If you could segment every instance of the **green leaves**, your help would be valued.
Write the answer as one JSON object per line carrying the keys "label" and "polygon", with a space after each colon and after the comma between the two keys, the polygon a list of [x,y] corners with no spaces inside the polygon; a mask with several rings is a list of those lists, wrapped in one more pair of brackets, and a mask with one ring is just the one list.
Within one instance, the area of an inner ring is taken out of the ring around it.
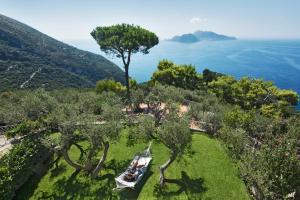
{"label": "green leaves", "polygon": [[227,146],[230,151],[231,155],[234,159],[240,159],[244,152],[249,142],[247,136],[246,131],[240,128],[235,129],[231,127],[227,126],[223,126],[219,132],[219,137]]}
{"label": "green leaves", "polygon": [[152,82],[159,82],[159,83],[173,86],[191,90],[194,90],[199,88],[201,83],[200,78],[196,71],[195,67],[191,65],[177,65],[174,63],[170,61],[166,60],[161,60],[158,65],[158,69],[154,72],[151,78]]}
{"label": "green leaves", "polygon": [[125,91],[126,88],[119,82],[113,81],[115,80],[103,79],[105,80],[101,80],[96,83],[96,91],[99,95],[100,94],[105,91],[107,92],[111,91],[112,92],[119,93],[123,91]]}
{"label": "green leaves", "polygon": [[175,155],[180,155],[184,153],[184,152],[191,142],[191,133],[189,129],[189,120],[185,117],[187,116],[179,116],[179,110],[177,106],[176,105],[172,105],[169,110],[169,112],[159,128],[158,129],[158,137],[161,142],[168,148],[169,148],[171,152],[177,154]]}
{"label": "green leaves", "polygon": [[140,52],[144,54],[149,53],[149,49],[158,44],[159,40],[157,36],[153,33],[149,31],[138,26],[127,24],[119,24],[111,26],[97,27],[91,33],[92,37],[96,40],[99,45],[101,50],[108,54],[112,54],[119,58],[123,58],[122,59],[124,65],[127,94],[127,100],[130,100],[130,91],[129,70],[130,60],[132,54]]}
{"label": "green leaves", "polygon": [[155,126],[155,121],[153,117],[148,115],[142,115],[138,117],[138,118],[134,120],[134,122],[130,128],[129,134],[128,136],[128,140],[127,144],[129,145],[133,145],[137,143],[138,142],[147,142],[153,139],[157,136],[156,133],[157,129]]}
{"label": "green leaves", "polygon": [[215,94],[229,103],[238,105],[247,110],[255,109],[259,109],[265,115],[271,117],[280,117],[289,115],[292,110],[286,108],[292,106],[297,105],[299,97],[296,92],[289,90],[283,90],[278,88],[274,86],[272,82],[264,81],[260,79],[252,79],[248,77],[244,77],[239,80],[234,79],[233,77],[227,76],[221,76],[208,84],[209,88],[209,91]]}
{"label": "green leaves", "polygon": [[32,174],[32,170],[36,165],[37,160],[41,158],[46,155],[45,152],[47,148],[41,141],[42,137],[31,137],[23,140],[21,143],[14,145],[12,149],[6,154],[0,158],[0,197],[4,199],[10,199],[17,188],[21,184]]}
{"label": "green leaves", "polygon": [[250,185],[256,185],[262,193],[264,197],[263,199],[286,199],[288,194],[295,192],[298,187],[299,189],[300,181],[300,161],[297,157],[295,152],[297,143],[297,131],[299,131],[299,126],[297,130],[294,126],[290,126],[288,132],[276,136],[262,145],[261,149],[255,152],[248,151],[248,153],[244,155],[240,164],[240,168],[242,175],[246,182]]}
{"label": "green leaves", "polygon": [[96,27],[91,33],[92,37],[96,40],[100,47],[100,49],[106,53],[113,54],[119,57],[123,57],[125,52],[129,52],[134,53],[141,52],[145,54],[149,53],[149,49],[156,45],[159,41],[157,36],[153,33],[149,31],[138,26],[127,24],[117,24],[117,25],[102,27]]}

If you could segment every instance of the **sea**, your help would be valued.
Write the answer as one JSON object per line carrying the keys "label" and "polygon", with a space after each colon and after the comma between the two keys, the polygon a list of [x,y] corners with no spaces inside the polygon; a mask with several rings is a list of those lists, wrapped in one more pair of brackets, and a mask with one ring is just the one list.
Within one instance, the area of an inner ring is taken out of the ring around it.
{"label": "sea", "polygon": [[[276,86],[283,89],[290,89],[294,90],[300,94],[300,40],[276,40],[242,39],[237,40],[223,41],[204,41],[190,44],[167,41],[162,41],[156,46],[151,49],[149,55],[137,54],[132,57],[130,67],[129,75],[139,82],[144,82],[150,79],[153,72],[156,70],[158,62],[163,59],[167,59],[179,64],[189,64],[194,65],[198,72],[202,72],[206,68],[218,72],[233,76],[239,79],[244,76],[263,79],[269,81],[273,81]],[[78,48],[102,55],[118,65],[122,68],[122,64],[121,60],[112,56],[103,54],[100,50],[95,41],[91,40],[75,40],[66,42]]]}

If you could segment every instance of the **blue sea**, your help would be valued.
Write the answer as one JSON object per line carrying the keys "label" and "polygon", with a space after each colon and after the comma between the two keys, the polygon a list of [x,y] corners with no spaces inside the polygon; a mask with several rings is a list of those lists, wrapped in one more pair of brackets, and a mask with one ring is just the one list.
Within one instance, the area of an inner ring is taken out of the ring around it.
{"label": "blue sea", "polygon": [[[248,76],[256,78],[261,78],[265,80],[272,81],[279,87],[285,89],[292,89],[296,91],[300,94],[300,40],[233,40],[231,41],[208,41],[189,44],[179,43],[168,41],[161,41],[160,44],[151,49],[149,54],[145,55],[140,54],[133,56],[130,68],[130,75],[135,78],[138,82],[143,82],[149,80],[153,72],[156,70],[158,62],[163,59],[168,59],[180,64],[191,64],[195,66],[198,72],[202,72],[204,68],[230,75],[239,78],[244,76]],[[68,43],[82,49],[103,55],[94,41],[68,41]],[[121,66],[121,60],[105,55],[110,60]]]}

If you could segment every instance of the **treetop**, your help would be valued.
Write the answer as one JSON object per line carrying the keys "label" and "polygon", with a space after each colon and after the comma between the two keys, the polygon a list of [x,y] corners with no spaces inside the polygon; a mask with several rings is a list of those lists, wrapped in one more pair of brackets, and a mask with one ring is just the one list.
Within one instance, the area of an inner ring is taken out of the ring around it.
{"label": "treetop", "polygon": [[141,27],[136,25],[128,24],[122,23],[124,24],[118,24],[110,26],[100,26],[95,28],[91,33],[92,37],[96,40],[100,47],[100,49],[106,53],[110,53],[114,54],[118,57],[121,57],[125,52],[130,53],[135,53],[140,52],[144,54],[149,53],[149,49],[158,44],[159,40],[155,33],[149,31]]}

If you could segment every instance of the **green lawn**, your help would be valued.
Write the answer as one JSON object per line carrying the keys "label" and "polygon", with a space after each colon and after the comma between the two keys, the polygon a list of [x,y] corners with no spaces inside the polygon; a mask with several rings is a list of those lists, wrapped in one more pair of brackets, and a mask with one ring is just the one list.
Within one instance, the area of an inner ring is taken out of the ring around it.
{"label": "green lawn", "polygon": [[[193,134],[192,153],[173,163],[166,172],[169,184],[161,191],[157,185],[159,177],[158,166],[165,162],[169,156],[167,150],[161,143],[153,143],[152,147],[153,161],[149,170],[142,182],[136,190],[126,190],[121,192],[117,192],[112,190],[115,186],[114,177],[127,167],[133,157],[134,154],[144,149],[148,144],[137,144],[132,147],[126,147],[126,136],[122,137],[119,143],[111,145],[105,169],[98,180],[93,180],[81,173],[75,174],[73,169],[68,166],[62,158],[59,162],[59,168],[52,167],[40,180],[34,177],[17,193],[17,199],[151,199],[186,199],[235,200],[249,199],[244,183],[238,176],[237,170],[234,164],[227,155],[222,145],[216,140],[201,134]],[[75,158],[79,158],[79,150],[74,147],[70,151],[71,157]]]}

